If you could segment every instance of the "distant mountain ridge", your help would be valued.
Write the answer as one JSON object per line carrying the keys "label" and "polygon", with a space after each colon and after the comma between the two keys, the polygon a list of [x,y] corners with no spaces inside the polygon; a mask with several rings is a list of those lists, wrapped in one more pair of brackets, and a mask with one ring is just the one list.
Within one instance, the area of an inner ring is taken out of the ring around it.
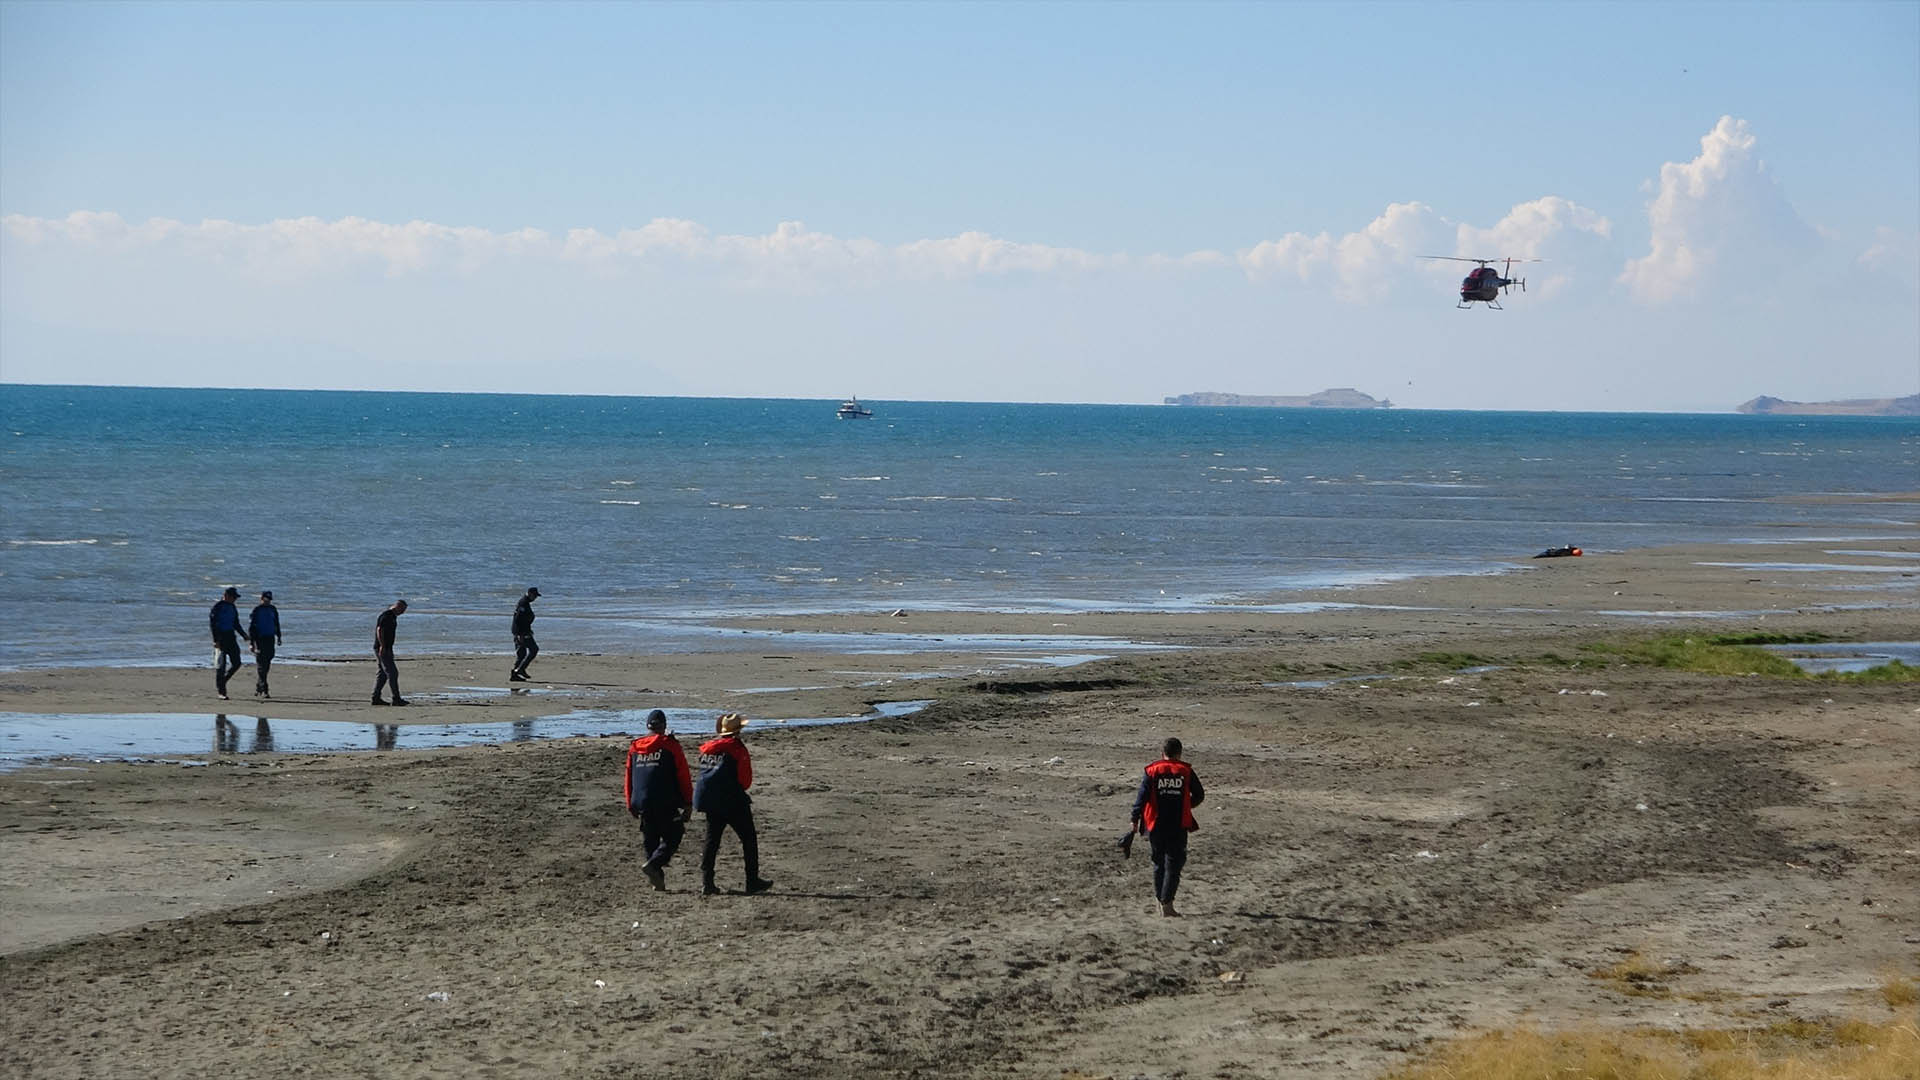
{"label": "distant mountain ridge", "polygon": [[1791,401],[1763,395],[1752,399],[1737,407],[1737,411],[1744,414],[1902,416],[1920,415],[1920,394],[1896,398],[1856,399],[1820,402],[1805,402]]}
{"label": "distant mountain ridge", "polygon": [[1251,395],[1214,392],[1201,392],[1165,397],[1164,404],[1172,405],[1223,407],[1316,408],[1364,409],[1391,408],[1391,402],[1386,399],[1377,399],[1351,388],[1334,388],[1303,396]]}

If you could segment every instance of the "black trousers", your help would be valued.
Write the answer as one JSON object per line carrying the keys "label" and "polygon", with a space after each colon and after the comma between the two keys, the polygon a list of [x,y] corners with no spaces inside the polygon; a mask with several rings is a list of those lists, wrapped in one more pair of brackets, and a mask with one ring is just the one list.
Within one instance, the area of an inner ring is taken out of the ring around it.
{"label": "black trousers", "polygon": [[1179,886],[1182,870],[1187,858],[1188,832],[1178,824],[1160,826],[1149,835],[1156,897],[1162,903],[1172,903]]}
{"label": "black trousers", "polygon": [[228,681],[240,668],[243,662],[236,633],[226,632],[214,635],[214,643],[217,651],[216,664],[216,688],[218,693],[225,695]]}
{"label": "black trousers", "polygon": [[256,684],[256,693],[268,693],[268,680],[271,663],[275,655],[275,645],[273,640],[269,638],[255,641]]}
{"label": "black trousers", "polygon": [[372,695],[378,699],[383,688],[390,684],[393,698],[397,700],[401,698],[401,692],[396,661],[392,649],[376,650],[378,672]]}
{"label": "black trousers", "polygon": [[718,813],[710,812],[706,814],[707,829],[701,865],[704,884],[713,884],[716,860],[725,830],[730,827],[735,831],[741,842],[747,880],[752,881],[759,878],[759,855],[755,825],[750,802],[736,808]]}
{"label": "black trousers", "polygon": [[540,650],[534,637],[530,634],[514,636],[516,655],[515,664],[513,670],[526,675],[528,665],[536,658]]}
{"label": "black trousers", "polygon": [[667,866],[683,839],[685,828],[678,809],[667,811],[655,811],[643,809],[640,816],[647,864],[657,867]]}

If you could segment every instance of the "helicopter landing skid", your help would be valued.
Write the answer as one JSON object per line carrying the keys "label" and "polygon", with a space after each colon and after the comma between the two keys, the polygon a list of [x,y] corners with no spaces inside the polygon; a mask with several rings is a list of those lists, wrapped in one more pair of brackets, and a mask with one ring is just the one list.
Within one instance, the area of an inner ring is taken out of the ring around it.
{"label": "helicopter landing skid", "polygon": [[1471,309],[1473,302],[1481,302],[1486,304],[1490,309],[1497,310],[1505,310],[1497,301],[1488,300],[1488,301],[1462,301],[1455,306],[1459,309]]}

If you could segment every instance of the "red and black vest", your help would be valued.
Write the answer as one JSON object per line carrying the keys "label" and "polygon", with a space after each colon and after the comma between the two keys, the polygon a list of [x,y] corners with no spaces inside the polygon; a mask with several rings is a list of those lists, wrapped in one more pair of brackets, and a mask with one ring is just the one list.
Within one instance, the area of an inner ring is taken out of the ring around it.
{"label": "red and black vest", "polygon": [[672,812],[690,803],[693,794],[690,773],[681,744],[670,734],[650,734],[633,740],[627,752],[624,791],[626,803],[631,811]]}
{"label": "red and black vest", "polygon": [[1144,827],[1150,834],[1160,822],[1179,822],[1184,829],[1190,831],[1199,828],[1191,810],[1203,798],[1197,776],[1191,767],[1181,760],[1161,759],[1147,766],[1137,802]]}
{"label": "red and black vest", "polygon": [[746,790],[753,784],[751,758],[744,743],[734,735],[724,735],[701,745],[699,749],[699,775],[694,785],[693,808],[706,813],[726,813],[750,805]]}

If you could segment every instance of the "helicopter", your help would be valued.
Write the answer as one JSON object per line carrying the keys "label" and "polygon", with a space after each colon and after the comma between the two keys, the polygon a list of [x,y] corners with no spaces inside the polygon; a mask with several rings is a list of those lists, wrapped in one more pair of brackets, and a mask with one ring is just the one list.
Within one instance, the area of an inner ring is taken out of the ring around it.
{"label": "helicopter", "polygon": [[[1481,259],[1443,256],[1418,256],[1427,259],[1470,262],[1476,263],[1478,268],[1468,274],[1460,283],[1460,301],[1456,306],[1463,309],[1470,308],[1473,302],[1485,302],[1490,309],[1503,310],[1498,298],[1503,291],[1517,285],[1525,292],[1526,280],[1509,277],[1513,263],[1539,262],[1544,260],[1527,258]],[[1504,262],[1504,273],[1495,271],[1490,267],[1492,262]]]}

